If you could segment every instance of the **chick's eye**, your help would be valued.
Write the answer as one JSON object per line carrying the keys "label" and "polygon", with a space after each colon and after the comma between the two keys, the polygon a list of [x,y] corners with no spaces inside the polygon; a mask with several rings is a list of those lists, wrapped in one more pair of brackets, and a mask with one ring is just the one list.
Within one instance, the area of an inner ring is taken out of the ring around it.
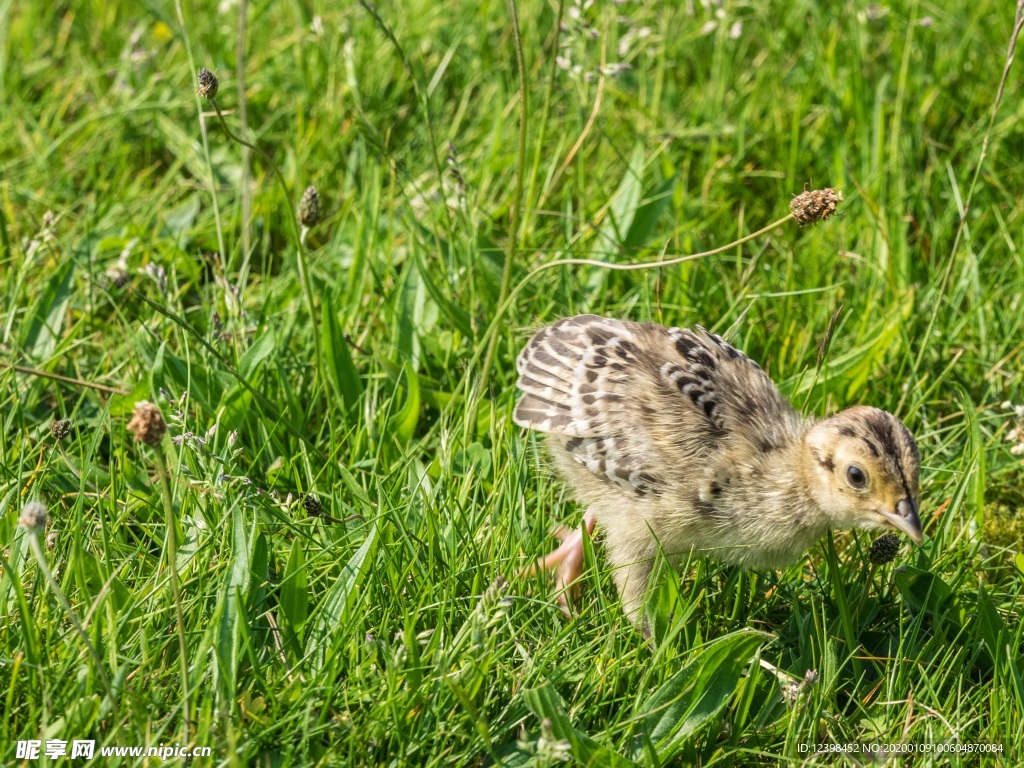
{"label": "chick's eye", "polygon": [[862,469],[855,465],[850,465],[847,470],[846,477],[850,486],[856,489],[861,489],[865,487],[867,482],[867,478],[866,474]]}

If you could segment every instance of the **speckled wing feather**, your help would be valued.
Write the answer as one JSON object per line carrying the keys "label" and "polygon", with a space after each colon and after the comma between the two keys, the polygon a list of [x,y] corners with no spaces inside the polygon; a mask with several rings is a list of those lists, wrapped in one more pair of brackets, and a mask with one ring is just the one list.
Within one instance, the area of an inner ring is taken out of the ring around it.
{"label": "speckled wing feather", "polygon": [[778,449],[798,431],[802,420],[778,391],[771,379],[758,364],[717,335],[697,326],[696,330],[673,328],[667,330],[668,340],[680,361],[668,361],[661,369],[662,379],[670,384],[696,408],[703,410],[709,421],[710,438],[716,441],[728,443],[735,449],[764,453]]}
{"label": "speckled wing feather", "polygon": [[517,424],[557,437],[574,460],[604,480],[640,495],[663,493],[683,471],[694,472],[679,466],[678,456],[714,462],[725,447],[738,441],[757,441],[751,448],[769,450],[778,430],[779,416],[783,424],[797,417],[758,365],[720,338],[703,330],[676,329],[586,315],[563,320],[538,332],[524,347],[517,364],[522,395],[513,417]]}

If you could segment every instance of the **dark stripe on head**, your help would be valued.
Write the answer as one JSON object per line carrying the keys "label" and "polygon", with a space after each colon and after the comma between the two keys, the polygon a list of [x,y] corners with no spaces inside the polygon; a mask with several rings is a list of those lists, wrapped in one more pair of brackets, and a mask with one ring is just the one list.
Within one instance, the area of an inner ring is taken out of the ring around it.
{"label": "dark stripe on head", "polygon": [[829,455],[823,459],[820,455],[815,455],[820,465],[830,472],[834,472],[835,468],[835,465],[833,460],[833,456]]}
{"label": "dark stripe on head", "polygon": [[[878,411],[872,411],[865,419],[865,425],[874,436],[878,438],[882,451],[892,457],[895,466],[905,493],[908,498],[912,496],[902,464],[902,452],[899,437],[896,433],[894,427],[898,424],[905,434],[909,435],[905,428],[890,414]],[[870,441],[865,441],[873,448]]]}

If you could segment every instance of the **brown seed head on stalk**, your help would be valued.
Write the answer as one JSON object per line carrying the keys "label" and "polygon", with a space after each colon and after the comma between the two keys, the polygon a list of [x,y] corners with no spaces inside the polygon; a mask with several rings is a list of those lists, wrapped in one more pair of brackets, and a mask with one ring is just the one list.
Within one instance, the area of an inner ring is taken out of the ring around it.
{"label": "brown seed head on stalk", "polygon": [[57,441],[59,441],[70,434],[72,430],[73,424],[72,420],[68,418],[61,419],[56,419],[51,422],[50,430],[53,438]]}
{"label": "brown seed head on stalk", "polygon": [[900,539],[896,534],[888,533],[874,540],[870,547],[868,555],[870,562],[876,565],[880,565],[890,562],[897,556],[900,546]]}
{"label": "brown seed head on stalk", "polygon": [[844,199],[842,192],[832,188],[824,188],[826,189],[806,191],[794,197],[790,204],[791,213],[801,225],[805,225],[826,220],[835,214],[838,206]]}
{"label": "brown seed head on stalk", "polygon": [[322,504],[316,496],[308,493],[303,499],[302,504],[304,509],[310,517],[319,517],[323,512]]}
{"label": "brown seed head on stalk", "polygon": [[31,501],[26,504],[19,519],[19,524],[27,530],[39,533],[45,528],[48,517],[46,506],[41,501]]}
{"label": "brown seed head on stalk", "polygon": [[128,431],[133,432],[136,440],[151,446],[159,445],[166,431],[167,426],[159,409],[152,403],[148,401],[143,401],[136,404],[132,419],[127,426]]}
{"label": "brown seed head on stalk", "polygon": [[320,219],[320,197],[317,188],[310,184],[303,193],[300,203],[298,214],[300,222],[303,226],[311,229],[316,226]]}
{"label": "brown seed head on stalk", "polygon": [[201,97],[207,99],[212,99],[216,97],[219,87],[219,82],[217,77],[209,70],[205,68],[198,69],[196,93]]}

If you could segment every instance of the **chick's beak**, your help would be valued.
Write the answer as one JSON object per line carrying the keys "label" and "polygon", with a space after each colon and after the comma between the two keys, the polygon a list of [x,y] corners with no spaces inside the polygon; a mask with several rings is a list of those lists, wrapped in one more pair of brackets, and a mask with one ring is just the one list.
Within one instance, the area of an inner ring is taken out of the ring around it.
{"label": "chick's beak", "polygon": [[920,520],[918,516],[918,507],[916,501],[910,498],[905,498],[898,502],[895,512],[880,511],[881,516],[893,527],[907,534],[917,545],[921,545],[923,541],[923,535]]}

